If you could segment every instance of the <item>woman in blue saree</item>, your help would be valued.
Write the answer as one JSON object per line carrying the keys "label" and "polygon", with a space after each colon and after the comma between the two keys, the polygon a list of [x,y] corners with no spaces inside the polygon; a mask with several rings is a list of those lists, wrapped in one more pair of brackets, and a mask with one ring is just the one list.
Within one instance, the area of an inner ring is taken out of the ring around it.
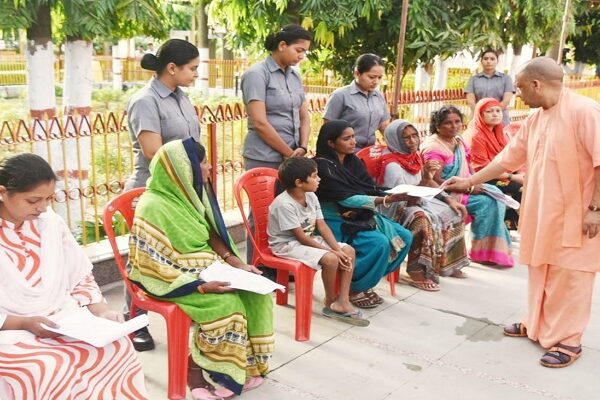
{"label": "woman in blue saree", "polygon": [[[469,215],[465,222],[471,222],[472,245],[468,255],[471,260],[482,264],[508,268],[515,264],[511,253],[511,243],[510,236],[504,222],[506,206],[489,196],[485,195],[485,191],[501,193],[499,189],[489,184],[472,186],[467,193],[450,193],[466,207]],[[469,178],[472,174],[472,169],[469,163],[470,155],[469,150],[460,136],[463,127],[462,114],[455,106],[445,106],[432,114],[430,130],[432,134],[423,143],[422,150],[424,161],[437,160],[443,165],[443,169],[437,171],[433,179],[440,184],[447,179],[454,176]]]}
{"label": "woman in blue saree", "polygon": [[[333,120],[324,124],[320,130],[317,145],[316,160],[321,181],[316,193],[320,201],[324,218],[338,241],[347,243],[353,246],[356,252],[355,268],[351,286],[350,300],[358,308],[374,308],[383,301],[372,289],[386,275],[398,269],[409,251],[413,236],[407,229],[376,212],[376,207],[381,204],[385,206],[397,201],[406,200],[407,196],[403,194],[387,195],[377,186],[369,175],[364,165],[354,154],[356,143],[353,130],[347,121]],[[351,228],[357,224],[369,225],[369,220],[371,227],[355,230],[350,234]]]}

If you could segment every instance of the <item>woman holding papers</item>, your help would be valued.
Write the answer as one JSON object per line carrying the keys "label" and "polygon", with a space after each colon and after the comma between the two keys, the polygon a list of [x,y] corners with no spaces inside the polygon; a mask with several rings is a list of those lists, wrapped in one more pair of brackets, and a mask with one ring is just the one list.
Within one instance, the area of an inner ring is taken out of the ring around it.
{"label": "woman holding papers", "polygon": [[[380,207],[381,213],[401,223],[413,233],[413,242],[408,255],[407,272],[411,279],[409,284],[425,291],[439,291],[437,275],[461,278],[467,277],[461,269],[469,265],[464,235],[464,219],[467,215],[467,209],[458,201],[443,192],[431,199],[420,199],[416,201],[391,204],[388,208]],[[383,149],[380,156],[369,161],[370,164],[377,164],[376,180],[386,187],[393,187],[403,184],[438,187],[433,178],[434,173],[441,168],[439,162],[433,160],[424,163],[419,152],[420,140],[418,130],[406,120],[396,120],[385,129],[384,136],[388,147]]]}
{"label": "woman holding papers", "polygon": [[[147,190],[141,197],[137,206],[130,237],[130,279],[154,297],[175,303],[194,320],[188,383],[194,399],[216,399],[229,397],[260,385],[268,369],[268,364],[274,345],[271,296],[231,289],[228,282],[212,281],[206,282],[199,277],[200,272],[216,261],[221,260],[234,267],[260,274],[258,269],[241,261],[236,248],[227,231],[215,197],[208,180],[210,168],[204,147],[191,138],[167,143],[157,153],[150,165],[151,178],[147,181]],[[222,387],[215,389],[203,376],[204,370]]]}
{"label": "woman holding papers", "polygon": [[[483,98],[476,104],[474,116],[463,136],[465,142],[471,151],[471,165],[475,171],[479,171],[489,164],[499,152],[503,150],[509,140],[508,134],[504,130],[501,102],[493,98]],[[497,187],[505,194],[520,202],[521,198],[524,179],[524,175],[518,172],[505,172],[497,179],[490,180],[488,183]],[[517,229],[519,215],[515,209],[507,208],[505,218],[505,222],[509,229]]]}
{"label": "woman holding papers", "polygon": [[373,308],[382,303],[381,297],[371,290],[386,275],[397,270],[407,254],[412,241],[412,234],[399,224],[387,218],[376,211],[378,205],[388,206],[392,203],[409,199],[405,194],[386,194],[370,177],[364,165],[355,154],[356,142],[353,129],[346,120],[334,120],[325,123],[321,128],[317,142],[316,161],[318,165],[318,174],[321,180],[316,193],[320,202],[324,219],[338,241],[347,243],[355,249],[356,254],[355,267],[350,290],[350,300],[354,306],[361,308]]}
{"label": "woman holding papers", "polygon": [[96,316],[118,321],[123,320],[119,313],[109,310],[92,273],[92,265],[61,218],[48,207],[54,194],[55,175],[46,161],[34,154],[19,154],[0,161],[0,400],[39,399],[89,399],[110,398],[147,399],[142,370],[129,339],[122,338],[101,348],[60,335],[45,328],[60,328],[50,319],[62,314],[76,313],[80,307],[85,307]]}
{"label": "woman holding papers", "polygon": [[[484,194],[485,191],[501,192],[493,186],[485,184],[472,186],[467,192],[461,193],[454,192],[450,195],[466,206],[469,215],[465,222],[471,222],[472,244],[469,254],[471,260],[479,263],[501,267],[512,267],[514,262],[511,252],[511,240],[507,229],[504,223],[505,205]],[[430,130],[432,134],[425,139],[422,147],[423,161],[435,160],[441,164],[442,168],[435,172],[433,178],[439,185],[452,176],[470,177],[472,173],[470,163],[470,153],[460,136],[463,128],[462,114],[455,106],[445,106],[432,114]]]}

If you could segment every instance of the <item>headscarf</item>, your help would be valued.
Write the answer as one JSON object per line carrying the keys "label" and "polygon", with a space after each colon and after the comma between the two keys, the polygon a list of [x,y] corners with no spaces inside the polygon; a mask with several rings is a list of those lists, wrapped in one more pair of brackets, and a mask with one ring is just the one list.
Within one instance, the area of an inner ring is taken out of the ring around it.
{"label": "headscarf", "polygon": [[153,295],[161,297],[177,297],[194,292],[201,281],[198,277],[198,273],[217,259],[217,255],[208,243],[211,229],[217,232],[232,253],[237,254],[237,250],[226,230],[222,215],[210,184],[203,185],[200,161],[204,159],[206,150],[191,137],[184,140],[178,140],[167,143],[160,148],[150,164],[151,177],[148,181],[146,191],[141,197],[136,208],[134,222],[130,237],[130,261],[132,268],[130,279]]}
{"label": "headscarf", "polygon": [[[493,98],[483,98],[476,105],[474,113],[474,117],[470,123],[468,129],[463,135],[468,146],[473,149],[471,162],[476,171],[482,168],[505,147],[507,143],[507,139],[502,122],[496,125],[491,129],[485,122],[483,116],[483,112],[489,108],[495,106],[501,106],[500,102]],[[483,149],[487,153],[486,157],[479,157],[479,151],[476,149]]]}
{"label": "headscarf", "polygon": [[334,142],[341,136],[345,129],[351,127],[347,121],[341,120],[332,120],[323,124],[320,130],[317,142],[316,155],[315,161],[317,162],[319,176],[321,180],[319,187],[316,193],[320,201],[327,202],[338,202],[355,195],[373,195],[377,196],[382,194],[382,188],[377,187],[361,160],[353,154],[349,154],[344,157],[343,164],[340,161],[337,152],[329,145],[329,141]]}
{"label": "headscarf", "polygon": [[385,166],[392,162],[397,162],[408,172],[413,175],[414,175],[420,172],[423,166],[423,160],[418,150],[412,154],[403,139],[403,132],[407,127],[411,127],[418,132],[418,130],[409,122],[405,120],[397,120],[389,124],[384,131],[384,137],[390,153],[382,155],[382,171],[385,171]]}

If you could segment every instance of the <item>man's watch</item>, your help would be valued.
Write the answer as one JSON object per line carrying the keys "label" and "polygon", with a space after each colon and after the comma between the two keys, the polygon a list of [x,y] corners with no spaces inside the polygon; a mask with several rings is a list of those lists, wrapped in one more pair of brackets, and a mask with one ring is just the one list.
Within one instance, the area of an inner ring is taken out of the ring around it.
{"label": "man's watch", "polygon": [[588,208],[590,210],[596,212],[600,211],[600,206],[596,205],[589,205]]}

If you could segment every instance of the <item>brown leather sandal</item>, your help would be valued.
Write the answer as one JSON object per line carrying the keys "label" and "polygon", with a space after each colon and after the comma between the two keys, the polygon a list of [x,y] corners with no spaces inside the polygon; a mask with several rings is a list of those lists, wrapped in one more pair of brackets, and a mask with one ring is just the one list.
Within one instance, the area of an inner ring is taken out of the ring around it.
{"label": "brown leather sandal", "polygon": [[[559,343],[559,344],[553,347],[547,352],[544,354],[540,360],[540,364],[544,366],[550,368],[562,368],[570,365],[580,357],[582,353],[581,347],[575,352],[567,348]],[[559,362],[550,362],[543,359],[555,359]]]}
{"label": "brown leather sandal", "polygon": [[360,292],[350,296],[349,301],[355,306],[359,308],[368,309],[374,308],[378,306],[378,305],[373,298],[369,296],[364,292]]}

